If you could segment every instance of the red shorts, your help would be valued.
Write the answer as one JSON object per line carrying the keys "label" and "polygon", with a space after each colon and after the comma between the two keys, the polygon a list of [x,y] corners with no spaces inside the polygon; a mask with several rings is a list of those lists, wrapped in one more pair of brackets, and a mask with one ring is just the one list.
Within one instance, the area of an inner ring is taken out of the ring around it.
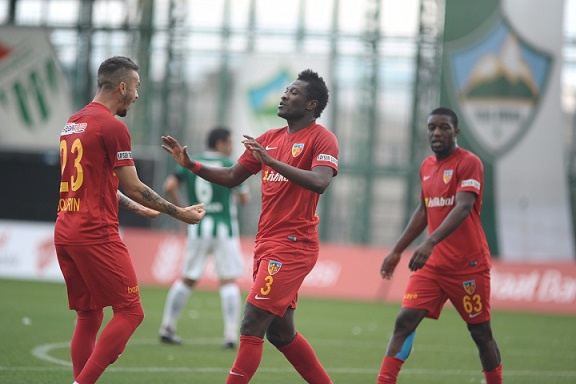
{"label": "red shorts", "polygon": [[402,303],[402,308],[412,308],[428,310],[427,318],[438,319],[446,301],[450,300],[464,321],[471,324],[481,323],[490,320],[490,273],[488,269],[468,274],[454,274],[450,275],[445,272],[441,273],[429,268],[425,268],[415,272],[411,275],[405,291]]}
{"label": "red shorts", "polygon": [[320,251],[316,246],[311,249],[292,248],[287,245],[274,242],[260,243],[255,247],[253,274],[254,281],[246,300],[250,304],[279,316],[283,317],[289,307],[295,309],[297,301],[299,288],[316,263]]}
{"label": "red shorts", "polygon": [[102,244],[82,245],[55,245],[59,264],[65,280],[68,294],[69,308],[73,310],[96,310],[107,306],[118,307],[130,306],[140,302],[139,288],[136,274],[128,250],[123,242],[111,242]]}

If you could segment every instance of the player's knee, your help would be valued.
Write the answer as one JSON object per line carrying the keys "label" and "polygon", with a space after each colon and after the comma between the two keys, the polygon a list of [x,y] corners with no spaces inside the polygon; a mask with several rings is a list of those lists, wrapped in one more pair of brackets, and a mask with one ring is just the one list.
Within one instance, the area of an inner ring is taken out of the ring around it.
{"label": "player's knee", "polygon": [[282,347],[291,343],[294,339],[296,335],[295,332],[293,333],[276,332],[269,329],[266,333],[266,339],[273,345],[278,348]]}
{"label": "player's knee", "polygon": [[491,342],[493,339],[492,332],[488,322],[484,323],[478,324],[468,324],[468,329],[472,338],[477,345],[484,345]]}
{"label": "player's knee", "polygon": [[142,323],[144,319],[144,312],[141,303],[137,303],[127,307],[113,308],[114,315],[121,316],[130,322],[135,329]]}

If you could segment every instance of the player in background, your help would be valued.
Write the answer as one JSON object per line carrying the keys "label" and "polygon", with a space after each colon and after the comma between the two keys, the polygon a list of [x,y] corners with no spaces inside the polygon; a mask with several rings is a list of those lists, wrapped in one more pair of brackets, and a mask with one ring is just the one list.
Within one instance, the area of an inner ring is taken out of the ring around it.
{"label": "player in background", "polygon": [[299,289],[304,279],[314,267],[319,255],[319,241],[317,227],[319,220],[316,210],[319,199],[337,173],[338,143],[335,135],[315,122],[328,103],[328,90],[324,81],[316,72],[308,69],[299,73],[298,78],[289,85],[281,97],[277,115],[286,120],[288,125],[282,128],[269,130],[255,139],[245,134],[243,142],[246,150],[232,167],[213,167],[190,159],[184,147],[171,137],[163,137],[164,147],[180,165],[190,170],[208,181],[230,187],[238,185],[254,174],[260,172],[262,205],[255,245],[253,269],[253,283],[246,300],[240,331],[240,344],[233,366],[230,371],[226,383],[233,384],[248,383],[257,370],[261,360],[265,336],[287,359],[308,383],[321,384],[332,383],[307,340],[296,329],[294,318]]}
{"label": "player in background", "polygon": [[402,365],[409,355],[412,347],[416,328],[425,317],[438,319],[446,301],[450,300],[466,323],[471,336],[477,346],[481,363],[487,384],[502,384],[502,368],[500,352],[492,333],[490,318],[490,253],[480,219],[484,178],[482,161],[471,152],[457,146],[457,137],[460,132],[457,115],[450,109],[442,107],[432,111],[427,119],[427,134],[429,143],[434,154],[424,160],[420,168],[421,188],[421,199],[407,226],[389,255],[384,258],[381,268],[381,276],[390,280],[403,252],[428,226],[428,238],[416,248],[409,262],[409,268],[413,272],[406,287],[401,310],[397,316],[393,333],[383,360],[377,382],[381,384],[395,384]]}
{"label": "player in background", "polygon": [[[165,181],[164,188],[171,201],[178,205],[181,200],[178,191],[180,186],[185,186],[189,203],[204,203],[205,216],[199,225],[187,226],[188,236],[187,255],[183,265],[182,276],[172,284],[166,300],[160,332],[160,341],[170,344],[181,344],[182,340],[176,333],[177,322],[197,282],[203,275],[207,260],[212,256],[220,286],[219,290],[224,324],[224,348],[234,349],[238,341],[238,329],[240,320],[241,304],[240,290],[236,281],[243,273],[244,263],[240,247],[236,200],[241,204],[246,204],[250,197],[248,187],[244,184],[233,189],[210,183],[178,165],[175,173],[168,176]],[[230,130],[224,127],[216,127],[209,132],[207,143],[207,150],[191,158],[212,166],[227,167],[234,165],[230,158],[233,148]]]}
{"label": "player in background", "polygon": [[[129,253],[118,232],[118,207],[122,206],[149,217],[155,217],[155,211],[165,213],[188,224],[197,224],[205,214],[202,205],[180,208],[163,199],[138,178],[131,150],[131,139],[126,125],[114,116],[124,116],[138,97],[139,78],[137,65],[129,58],[116,56],[105,60],[98,69],[97,92],[92,102],[71,117],[60,135],[61,184],[54,238],[58,261],[65,280],[70,308],[77,312],[77,320],[71,343],[71,356],[75,384],[94,384],[107,367],[115,361],[123,351],[127,342],[144,317],[136,274]],[[112,306],[113,316],[103,329],[97,341],[97,335],[103,321],[103,307]],[[123,188],[124,194],[118,192],[119,185]]]}

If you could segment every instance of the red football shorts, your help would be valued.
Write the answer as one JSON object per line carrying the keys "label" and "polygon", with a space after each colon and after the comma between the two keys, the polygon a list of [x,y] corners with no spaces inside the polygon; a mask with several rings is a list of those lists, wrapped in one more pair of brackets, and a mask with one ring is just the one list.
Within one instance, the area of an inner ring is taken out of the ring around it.
{"label": "red football shorts", "polygon": [[402,302],[402,308],[412,308],[428,310],[427,318],[438,319],[446,301],[450,300],[464,321],[471,324],[481,323],[490,320],[490,273],[489,269],[468,274],[454,274],[450,275],[445,272],[441,273],[426,267],[411,274]]}
{"label": "red football shorts", "polygon": [[318,258],[319,250],[316,246],[308,248],[293,248],[288,245],[275,242],[265,242],[257,245],[255,249],[253,272],[254,281],[246,301],[254,306],[272,313],[282,318],[289,307],[295,309],[299,290],[305,278],[313,268]]}
{"label": "red football shorts", "polygon": [[59,264],[66,283],[70,310],[93,310],[102,308],[107,306],[120,307],[130,306],[140,301],[139,286],[131,258],[124,243],[119,241],[100,244],[82,245],[55,245]]}

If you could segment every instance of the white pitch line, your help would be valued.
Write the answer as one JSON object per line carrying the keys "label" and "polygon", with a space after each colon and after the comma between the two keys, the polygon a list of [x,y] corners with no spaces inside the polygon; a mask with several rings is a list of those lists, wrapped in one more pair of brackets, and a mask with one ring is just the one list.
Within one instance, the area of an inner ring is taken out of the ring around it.
{"label": "white pitch line", "polygon": [[[72,367],[71,361],[60,359],[50,356],[50,352],[55,349],[65,348],[69,348],[71,342],[58,342],[56,343],[43,344],[33,348],[32,353],[37,358],[60,366],[62,368],[52,367],[4,367],[0,366],[0,371],[20,371],[24,370],[45,371],[58,370]],[[228,372],[229,367],[205,367],[199,368],[177,367],[109,367],[108,370],[116,372],[129,372],[166,373],[172,372],[197,373],[223,373]],[[543,377],[576,378],[576,370],[559,371],[525,370],[504,370],[504,377]],[[429,375],[452,376],[463,376],[478,375],[480,370],[460,370],[438,369],[433,370],[404,368],[401,375]],[[326,367],[326,371],[343,374],[372,374],[377,375],[378,371],[377,367],[372,369],[350,368],[330,368]],[[186,341],[191,345],[203,345],[218,344],[220,339],[200,338]],[[158,344],[158,340],[146,339],[140,339],[138,340],[130,340],[129,344],[146,345]],[[292,372],[293,368],[281,369],[260,367],[259,371],[271,373],[277,373]]]}

